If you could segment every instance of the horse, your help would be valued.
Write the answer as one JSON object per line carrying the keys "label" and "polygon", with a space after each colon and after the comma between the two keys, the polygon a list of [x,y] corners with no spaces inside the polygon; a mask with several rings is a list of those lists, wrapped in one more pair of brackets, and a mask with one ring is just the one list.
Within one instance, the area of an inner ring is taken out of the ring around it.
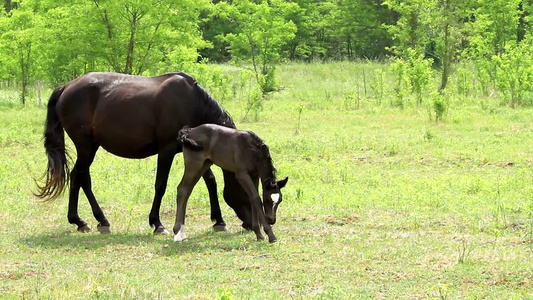
{"label": "horse", "polygon": [[[247,193],[252,209],[252,228],[258,240],[264,240],[260,227],[262,226],[270,241],[275,243],[276,239],[271,227],[276,221],[276,215],[279,205],[283,200],[281,190],[287,183],[288,177],[280,181],[276,181],[276,173],[268,147],[261,138],[251,131],[244,131],[213,124],[204,124],[193,128],[185,127],[179,131],[178,139],[183,146],[183,151],[185,170],[181,181],[178,186],[176,221],[173,229],[175,242],[186,239],[184,220],[187,201],[194,187],[203,173],[214,164],[235,174],[236,179]],[[263,198],[263,203],[258,193],[258,182],[261,178]]]}
{"label": "horse", "polygon": [[[196,126],[206,123],[213,123],[228,127],[236,128],[232,118],[190,75],[180,72],[174,72],[152,77],[137,76],[114,73],[87,73],[55,89],[48,102],[44,136],[44,145],[48,159],[47,170],[43,176],[44,185],[37,184],[36,196],[47,201],[55,199],[61,195],[69,182],[70,188],[68,211],[68,223],[77,225],[77,230],[83,232],[92,230],[90,226],[78,216],[78,200],[80,188],[85,192],[94,216],[98,222],[97,229],[102,233],[110,233],[110,225],[94,196],[91,185],[90,168],[99,146],[119,157],[141,159],[157,154],[157,168],[155,186],[155,194],[149,217],[149,224],[154,228],[154,233],[169,234],[159,219],[161,200],[166,190],[169,172],[175,155],[182,151],[182,145],[176,140],[179,130],[185,126]],[[243,222],[243,228],[251,228],[251,209],[248,204],[246,195],[231,172],[223,170],[225,183],[224,197],[228,205],[233,208],[237,215]],[[217,231],[226,231],[226,224],[222,217],[218,200],[215,177],[210,169],[205,169],[202,175],[208,189],[211,209],[211,218],[215,223],[213,227]],[[69,156],[65,148],[64,130],[74,143],[77,154],[77,158],[72,171],[69,170],[68,161]]]}

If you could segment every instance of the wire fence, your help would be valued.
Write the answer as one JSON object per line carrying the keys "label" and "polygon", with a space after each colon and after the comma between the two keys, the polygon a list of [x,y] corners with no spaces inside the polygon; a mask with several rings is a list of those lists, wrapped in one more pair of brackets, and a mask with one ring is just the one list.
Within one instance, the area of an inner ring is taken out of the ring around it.
{"label": "wire fence", "polygon": [[[47,95],[51,94],[52,87],[47,83],[40,80],[29,83],[26,87],[26,93],[24,96],[24,100],[26,106],[33,106],[42,107],[48,100]],[[21,82],[15,81],[4,81],[0,81],[0,105],[5,106],[12,106],[23,105],[23,87]]]}

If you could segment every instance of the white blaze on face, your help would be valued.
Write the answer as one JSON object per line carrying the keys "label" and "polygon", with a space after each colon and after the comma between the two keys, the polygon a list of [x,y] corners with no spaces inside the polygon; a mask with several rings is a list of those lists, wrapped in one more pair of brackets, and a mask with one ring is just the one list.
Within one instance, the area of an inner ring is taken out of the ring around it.
{"label": "white blaze on face", "polygon": [[271,193],[271,198],[273,202],[273,207],[278,203],[280,196],[280,194],[278,193],[273,193],[272,195]]}
{"label": "white blaze on face", "polygon": [[180,229],[177,234],[174,235],[174,242],[180,242],[186,239],[187,238],[185,232],[185,225],[181,225]]}

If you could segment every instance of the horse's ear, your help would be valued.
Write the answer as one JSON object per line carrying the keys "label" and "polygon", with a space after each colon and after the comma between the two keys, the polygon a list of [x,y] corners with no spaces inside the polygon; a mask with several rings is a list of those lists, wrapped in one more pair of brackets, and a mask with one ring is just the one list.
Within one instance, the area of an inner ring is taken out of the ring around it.
{"label": "horse's ear", "polygon": [[284,187],[287,184],[288,178],[287,176],[286,178],[282,180],[277,182],[278,188],[280,189]]}

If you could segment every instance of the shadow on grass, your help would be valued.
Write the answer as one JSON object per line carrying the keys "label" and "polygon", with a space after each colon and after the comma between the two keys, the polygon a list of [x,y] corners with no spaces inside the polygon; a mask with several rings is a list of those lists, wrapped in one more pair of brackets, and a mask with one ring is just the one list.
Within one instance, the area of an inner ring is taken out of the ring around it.
{"label": "shadow on grass", "polygon": [[255,240],[255,235],[251,232],[214,232],[209,230],[202,233],[197,233],[186,240],[182,242],[174,242],[172,235],[168,236],[154,235],[151,233],[122,233],[100,234],[95,232],[87,233],[68,232],[58,233],[42,233],[26,237],[18,240],[23,244],[31,248],[46,250],[46,249],[65,250],[79,250],[92,251],[107,247],[134,246],[145,247],[160,248],[159,254],[166,256],[173,256],[193,252],[224,252],[236,250],[256,249],[258,250],[271,245],[265,241],[259,242]]}
{"label": "shadow on grass", "polygon": [[275,245],[267,242],[268,241],[257,241],[254,233],[246,231],[234,232],[215,232],[209,231],[189,237],[186,241],[176,243],[171,240],[164,244],[160,254],[167,256],[178,256],[185,253],[195,252],[202,253],[209,252],[209,253],[238,251],[249,250],[258,250],[267,249]]}

